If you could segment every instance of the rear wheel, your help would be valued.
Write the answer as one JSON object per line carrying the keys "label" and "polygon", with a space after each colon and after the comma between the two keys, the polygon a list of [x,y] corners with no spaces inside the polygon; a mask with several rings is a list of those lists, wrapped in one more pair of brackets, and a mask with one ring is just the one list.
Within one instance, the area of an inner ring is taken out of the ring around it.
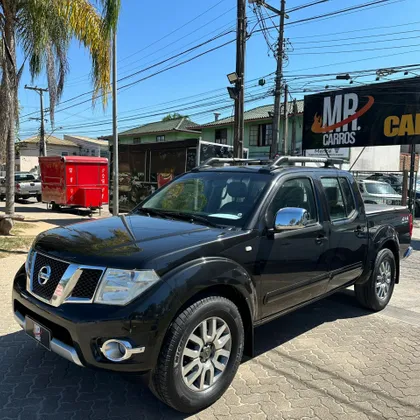
{"label": "rear wheel", "polygon": [[51,202],[51,210],[54,211],[58,211],[60,210],[60,206],[54,202]]}
{"label": "rear wheel", "polygon": [[209,406],[222,396],[233,380],[242,358],[244,342],[244,332],[242,320],[237,307],[230,300],[217,296],[211,296],[198,301],[183,311],[174,321],[163,344],[156,368],[152,374],[150,387],[157,397],[178,411],[192,413]]}
{"label": "rear wheel", "polygon": [[42,202],[42,196],[43,195],[39,194],[36,196],[37,202]]}
{"label": "rear wheel", "polygon": [[391,299],[395,283],[396,275],[396,265],[395,258],[391,250],[387,249],[382,249],[376,257],[374,269],[370,278],[365,284],[356,284],[355,289],[356,297],[361,305],[373,311],[379,311],[385,308]]}

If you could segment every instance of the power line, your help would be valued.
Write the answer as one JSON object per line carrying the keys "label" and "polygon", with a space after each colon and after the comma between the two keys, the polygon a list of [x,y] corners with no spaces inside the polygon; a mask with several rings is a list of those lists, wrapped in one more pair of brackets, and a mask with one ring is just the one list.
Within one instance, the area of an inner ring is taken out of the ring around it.
{"label": "power line", "polygon": [[369,8],[372,6],[385,6],[387,2],[389,4],[404,1],[406,0],[374,0],[369,2],[353,6],[328,13],[310,17],[291,22],[285,24],[288,25],[294,25],[302,23],[310,22],[310,21],[333,17],[339,15],[357,12],[362,9]]}
{"label": "power line", "polygon": [[330,1],[328,0],[317,0],[298,6],[297,6],[291,9],[287,10],[287,13],[291,13],[300,10],[323,3]]}
{"label": "power line", "polygon": [[[391,46],[378,48],[378,47],[374,48],[356,49],[348,50],[332,51],[310,52],[305,52],[291,53],[294,55],[318,55],[333,54],[352,53],[367,52],[371,51],[388,50],[392,50],[395,48],[407,48],[416,47],[420,46],[420,44],[412,44],[410,45],[405,45]],[[348,45],[352,45],[354,44],[350,44]]]}

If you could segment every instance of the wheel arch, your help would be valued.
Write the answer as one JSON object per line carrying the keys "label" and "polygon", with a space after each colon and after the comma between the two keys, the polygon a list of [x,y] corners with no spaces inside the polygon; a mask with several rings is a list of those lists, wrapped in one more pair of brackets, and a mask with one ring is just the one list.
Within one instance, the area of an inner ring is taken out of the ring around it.
{"label": "wheel arch", "polygon": [[232,260],[218,257],[210,257],[191,261],[165,275],[164,279],[172,289],[179,305],[171,315],[171,320],[167,326],[161,345],[165,342],[165,338],[172,324],[179,314],[193,303],[205,297],[212,296],[220,296],[231,300],[238,308],[244,325],[245,335],[245,343],[244,354],[253,358],[254,340],[254,321],[257,315],[257,294],[254,280],[242,266]]}
{"label": "wheel arch", "polygon": [[395,283],[397,284],[399,283],[400,275],[400,268],[399,247],[395,241],[396,240],[390,239],[383,243],[378,251],[378,252],[384,249],[389,249],[393,254],[395,259],[396,267],[396,276]]}

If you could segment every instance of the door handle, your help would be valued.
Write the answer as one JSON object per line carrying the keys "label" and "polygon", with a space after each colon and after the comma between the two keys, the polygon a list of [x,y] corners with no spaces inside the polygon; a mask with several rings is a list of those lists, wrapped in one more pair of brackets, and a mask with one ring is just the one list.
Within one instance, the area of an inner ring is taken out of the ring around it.
{"label": "door handle", "polygon": [[363,228],[361,226],[357,226],[355,230],[353,231],[356,233],[363,233]]}
{"label": "door handle", "polygon": [[319,235],[315,240],[316,244],[320,245],[327,241],[328,241],[328,237],[327,237],[323,235]]}

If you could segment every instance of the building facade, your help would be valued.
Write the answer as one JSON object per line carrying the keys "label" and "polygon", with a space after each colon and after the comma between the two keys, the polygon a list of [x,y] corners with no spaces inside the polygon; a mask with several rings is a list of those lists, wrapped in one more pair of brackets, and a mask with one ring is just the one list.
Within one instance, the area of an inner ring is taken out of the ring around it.
{"label": "building facade", "polygon": [[[15,170],[24,172],[35,171],[39,169],[39,163],[38,159],[39,155],[39,136],[34,136],[23,140],[16,144],[16,151]],[[50,136],[46,140],[46,148],[47,156],[64,156],[79,155],[79,146],[70,141],[57,138],[58,137]]]}
{"label": "building facade", "polygon": [[[265,158],[269,156],[270,147],[273,137],[272,125],[273,121],[274,105],[265,105],[249,110],[244,113],[244,143],[243,147],[249,149],[249,157],[254,158],[260,157]],[[214,142],[224,144],[233,145],[234,135],[234,120],[232,116],[224,119],[217,119],[212,122],[194,127],[201,130],[201,136],[204,141]],[[289,103],[288,126],[288,136],[286,144],[286,150],[288,154],[301,154],[302,140],[303,108],[303,101],[297,101],[297,113],[293,114],[293,104]],[[283,126],[284,123],[282,118],[280,125],[280,138],[282,138]],[[281,150],[280,144],[278,149]]]}
{"label": "building facade", "polygon": [[[200,136],[200,132],[194,128],[197,124],[185,117],[166,121],[160,121],[143,125],[123,132],[119,133],[119,144],[138,144],[159,142],[178,141],[190,139],[198,139]],[[107,136],[102,139],[112,140],[112,136]]]}
{"label": "building facade", "polygon": [[76,135],[69,135],[65,134],[63,139],[71,142],[75,144],[79,147],[79,155],[82,156],[109,157],[109,142],[106,140],[97,139],[93,139],[88,137]]}

